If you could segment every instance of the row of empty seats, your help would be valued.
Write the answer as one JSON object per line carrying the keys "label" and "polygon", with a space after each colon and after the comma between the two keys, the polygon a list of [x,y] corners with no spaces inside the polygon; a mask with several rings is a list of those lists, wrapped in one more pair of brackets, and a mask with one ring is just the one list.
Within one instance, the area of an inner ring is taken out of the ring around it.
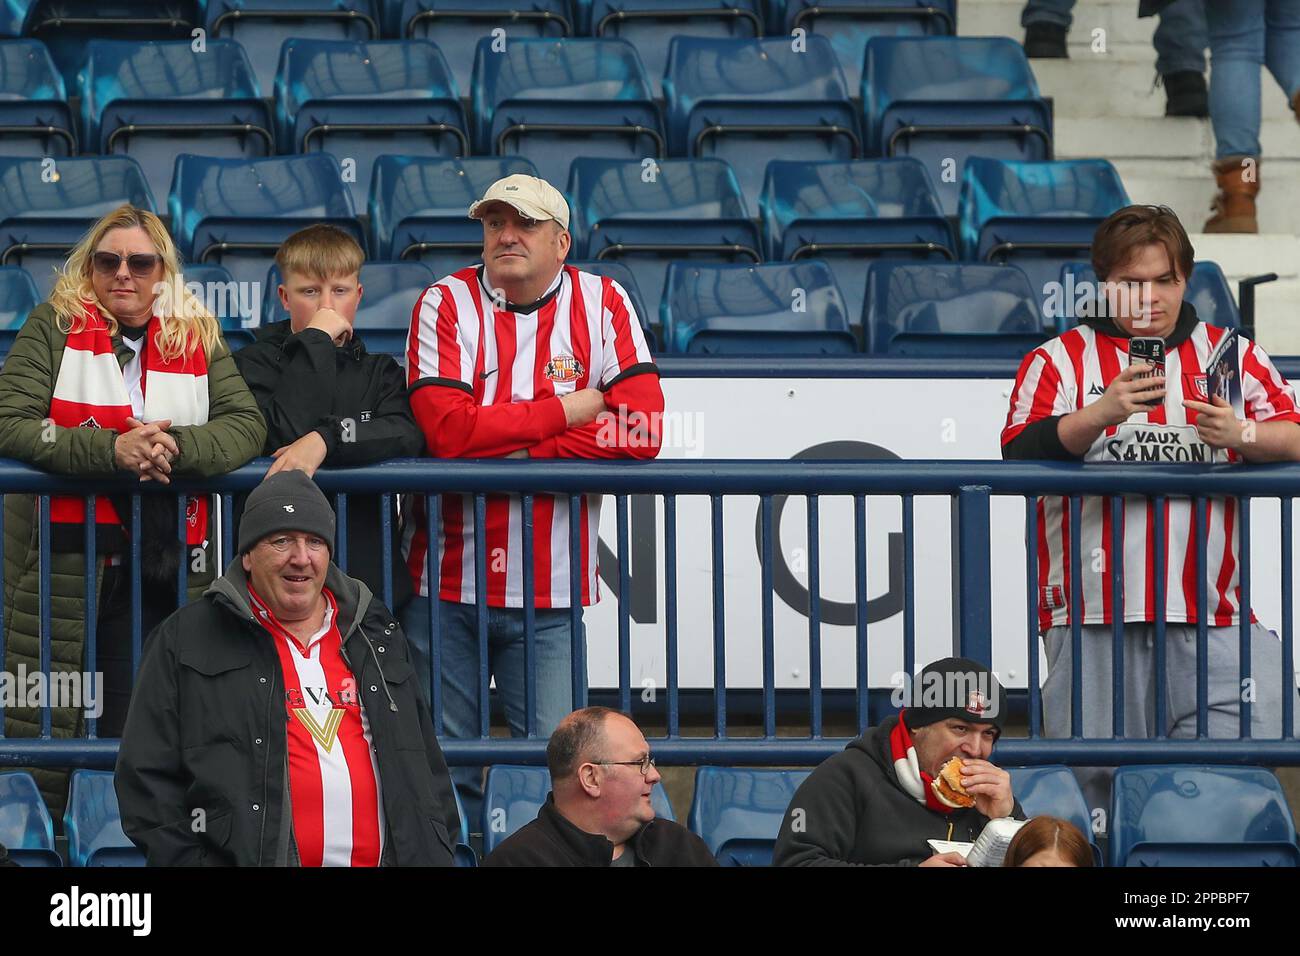
{"label": "row of empty seats", "polygon": [[[803,161],[913,155],[932,171],[945,215],[956,213],[961,166],[969,155],[1033,161],[1052,157],[1051,114],[1019,45],[1007,38],[943,37],[879,37],[866,44],[861,105],[855,103],[827,38],[810,34],[803,45],[784,39],[739,40],[674,37],[662,80],[663,106],[635,47],[621,39],[513,39],[501,46],[489,35],[478,42],[470,84],[456,80],[440,47],[423,40],[377,41],[287,39],[274,54],[248,51],[232,40],[209,39],[201,51],[184,42],[90,41],[76,81],[81,116],[73,123],[62,77],[38,40],[0,41],[0,93],[6,121],[0,133],[7,151],[45,157],[100,151],[140,157],[154,191],[164,190],[177,151],[249,158],[325,150],[354,160],[362,190],[376,156],[387,153],[447,156],[524,154],[549,181],[562,182],[573,155],[627,159],[715,157],[731,161],[745,195],[759,194],[769,154]],[[269,59],[279,64],[272,81],[256,75]]]}
{"label": "row of empty seats", "polygon": [[[1300,858],[1293,818],[1278,779],[1268,769],[1163,765],[1119,768],[1114,776],[1109,839],[1110,866],[1298,866]],[[700,767],[687,823],[724,866],[770,866],[777,833],[795,792],[810,771]],[[69,864],[75,866],[139,866],[144,858],[122,831],[111,772],[79,770],[73,773],[65,819]],[[0,772],[0,841],[22,865],[59,866],[63,861],[55,849],[52,822],[31,776],[24,772]],[[500,765],[489,768],[482,810],[483,850],[486,854],[535,817],[551,786],[546,768]],[[1091,838],[1091,819],[1075,776],[1066,766],[1009,768],[1013,789],[1027,816],[1050,815],[1065,819]],[[458,865],[475,866],[466,813],[457,799],[462,826],[455,853]],[[671,820],[677,819],[661,782],[651,793],[656,815]],[[1096,864],[1103,863],[1100,849],[1092,844]]]}
{"label": "row of empty seats", "polygon": [[[1086,256],[1096,224],[1128,201],[1117,173],[1106,161],[1008,162],[976,157],[967,162],[960,208],[961,242],[955,241],[922,164],[911,159],[768,163],[755,220],[730,166],[721,160],[571,160],[568,173],[575,258],[616,259],[629,265],[655,314],[667,263],[684,259],[738,262],[823,258],[831,264],[854,318],[861,313],[866,265],[876,257],[1009,263],[1025,269],[1035,289],[1057,279],[1063,263]],[[248,160],[181,155],[175,158],[168,208],[174,236],[188,261],[226,264],[240,280],[260,280],[278,241],[308,221],[333,221],[367,243],[372,259],[421,259],[441,275],[460,267],[481,249],[481,229],[464,211],[497,177],[538,171],[524,158],[441,159],[386,155],[377,157],[369,184],[368,228],[358,222],[346,172],[331,154]],[[52,282],[52,269],[93,218],[123,202],[154,209],[153,193],[130,157],[6,160],[0,167],[0,264],[25,264],[45,293]]]}
{"label": "row of empty seats", "polygon": [[116,0],[108,6],[95,0],[10,0],[0,7],[0,36],[36,36],[48,43],[70,85],[80,64],[81,46],[90,39],[110,37],[138,40],[192,40],[194,27],[202,28],[208,37],[234,39],[247,45],[264,89],[269,89],[280,45],[287,38],[367,40],[429,38],[446,47],[452,71],[462,89],[468,89],[475,44],[485,36],[520,39],[573,37],[620,38],[633,43],[656,85],[665,68],[674,35],[738,39],[816,34],[828,40],[855,90],[866,41],[875,36],[951,35],[956,33],[956,0],[585,0],[532,0],[525,6],[514,0]]}
{"label": "row of empty seats", "polygon": [[[852,325],[839,287],[826,262],[811,259],[791,264],[731,265],[672,263],[667,267],[659,330],[654,329],[635,277],[620,261],[574,262],[575,266],[614,278],[628,291],[653,351],[706,354],[850,354],[864,349],[871,354],[928,357],[1018,358],[1053,334],[1053,327],[1040,316],[1041,303],[1022,272],[1015,267],[940,263],[919,265],[880,259],[867,270],[867,291],[861,326]],[[369,349],[403,359],[410,311],[422,290],[440,277],[420,262],[367,262],[359,276],[365,290],[355,323]],[[185,282],[201,284],[201,300],[221,319],[228,343],[236,349],[253,340],[251,322],[267,323],[287,318],[276,292],[281,277],[272,266],[256,302],[240,298],[241,291],[223,266],[186,266]],[[1237,329],[1241,323],[1224,275],[1215,262],[1197,263],[1188,296],[1200,316],[1211,323]],[[0,266],[0,355],[39,300],[35,284],[22,268]],[[1062,276],[1061,301],[1068,299],[1068,311],[1055,318],[1055,329],[1072,327],[1080,312],[1088,315],[1093,298],[1070,297],[1070,291],[1095,278],[1088,263],[1071,263]]]}

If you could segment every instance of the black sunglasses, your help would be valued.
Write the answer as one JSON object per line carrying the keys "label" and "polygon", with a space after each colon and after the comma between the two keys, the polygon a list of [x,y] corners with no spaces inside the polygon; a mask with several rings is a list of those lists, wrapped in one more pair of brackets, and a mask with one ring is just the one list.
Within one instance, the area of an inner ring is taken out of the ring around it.
{"label": "black sunglasses", "polygon": [[151,275],[161,259],[158,254],[133,254],[124,257],[112,252],[95,252],[92,257],[92,263],[96,272],[105,275],[111,275],[116,274],[124,258],[132,275],[139,277],[145,277]]}

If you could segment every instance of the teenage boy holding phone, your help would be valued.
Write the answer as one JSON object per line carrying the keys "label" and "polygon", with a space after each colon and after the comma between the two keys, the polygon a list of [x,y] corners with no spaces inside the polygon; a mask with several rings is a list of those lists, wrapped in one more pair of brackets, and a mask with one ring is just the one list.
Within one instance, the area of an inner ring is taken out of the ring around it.
{"label": "teenage boy holding phone", "polygon": [[[1100,282],[1114,284],[1110,315],[1082,318],[1079,325],[1031,352],[1020,364],[1001,441],[1004,458],[1148,463],[1271,462],[1300,460],[1300,419],[1294,391],[1259,346],[1240,338],[1234,352],[1239,408],[1207,389],[1208,362],[1229,331],[1203,323],[1184,296],[1193,266],[1193,249],[1184,228],[1169,208],[1137,205],[1118,210],[1099,226],[1092,244],[1092,261]],[[1208,731],[1210,737],[1238,737],[1240,704],[1245,694],[1239,671],[1239,511],[1235,498],[1209,498],[1205,531],[1198,531],[1192,499],[1172,496],[1164,500],[1166,543],[1163,567],[1155,568],[1154,501],[1132,496],[1123,498],[1124,734],[1141,738],[1156,734],[1156,703],[1166,707],[1166,730],[1172,738],[1196,736],[1197,538],[1206,537],[1206,583],[1209,644]],[[1112,736],[1112,688],[1112,526],[1110,498],[1084,497],[1079,531],[1082,579],[1081,606],[1072,608],[1070,586],[1073,556],[1068,498],[1047,496],[1038,500],[1039,609],[1049,673],[1043,687],[1044,731],[1051,738],[1071,735],[1071,624],[1077,614],[1082,624],[1083,736]],[[1251,615],[1252,736],[1281,736],[1282,688],[1280,641]],[[1165,580],[1167,700],[1155,701],[1156,575]],[[1163,353],[1163,368],[1147,363]]]}

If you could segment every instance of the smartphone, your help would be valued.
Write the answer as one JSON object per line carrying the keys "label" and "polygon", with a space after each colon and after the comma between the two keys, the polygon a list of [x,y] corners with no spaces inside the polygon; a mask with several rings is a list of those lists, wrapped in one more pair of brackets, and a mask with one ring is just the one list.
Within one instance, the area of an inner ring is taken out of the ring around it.
{"label": "smartphone", "polygon": [[[1131,364],[1145,364],[1151,366],[1152,370],[1138,377],[1147,378],[1165,375],[1165,340],[1160,337],[1134,337],[1130,339],[1128,352]],[[1158,400],[1153,400],[1143,404],[1154,407],[1163,403]]]}

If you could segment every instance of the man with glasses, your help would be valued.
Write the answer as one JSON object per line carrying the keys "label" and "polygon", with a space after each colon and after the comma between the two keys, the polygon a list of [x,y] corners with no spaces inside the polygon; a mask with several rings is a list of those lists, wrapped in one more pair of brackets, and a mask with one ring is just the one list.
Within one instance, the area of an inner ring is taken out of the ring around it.
{"label": "man with glasses", "polygon": [[646,741],[634,721],[617,711],[603,707],[589,707],[571,713],[561,721],[548,742],[547,761],[553,789],[536,818],[504,841],[485,861],[485,866],[585,866],[608,867],[666,866],[717,866],[717,862],[701,839],[675,822],[657,818],[651,801],[652,788],[661,779]]}
{"label": "man with glasses", "polygon": [[238,556],[201,599],[176,611],[150,635],[130,706],[115,774],[124,831],[146,852],[150,865],[264,865],[314,866],[452,865],[452,837],[460,828],[449,775],[409,661],[406,641],[392,614],[361,581],[344,575],[330,559],[336,519],[326,498],[303,471],[289,469],[270,476],[250,494],[239,530]]}

